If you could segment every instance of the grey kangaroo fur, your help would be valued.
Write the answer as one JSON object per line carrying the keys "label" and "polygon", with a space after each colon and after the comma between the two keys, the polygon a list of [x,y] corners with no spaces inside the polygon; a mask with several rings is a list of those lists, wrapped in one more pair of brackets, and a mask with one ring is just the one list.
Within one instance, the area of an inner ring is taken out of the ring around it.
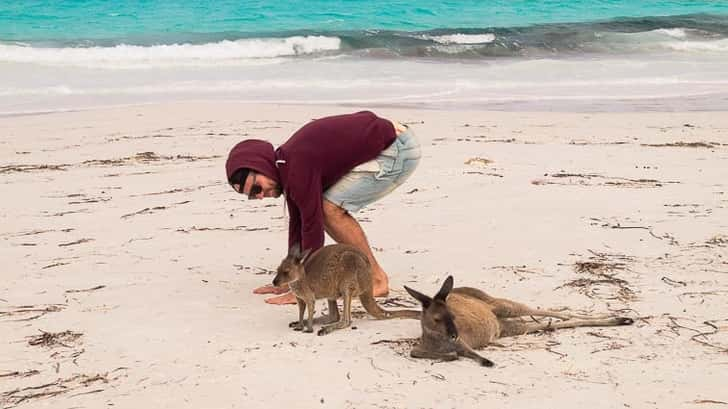
{"label": "grey kangaroo fur", "polygon": [[[311,255],[309,250],[302,252],[297,245],[292,247],[277,269],[277,273],[273,281],[273,285],[280,286],[287,284],[297,299],[299,310],[299,320],[289,324],[296,331],[313,332],[313,324],[326,324],[318,331],[318,335],[324,335],[336,330],[351,326],[351,305],[352,297],[358,296],[365,310],[377,319],[405,318],[420,319],[421,312],[414,310],[404,310],[390,311],[382,309],[375,301],[373,294],[371,266],[365,254],[353,246],[342,244],[335,244],[322,247]],[[329,314],[314,320],[315,301],[324,298],[328,300]],[[343,298],[343,315],[338,315],[337,298]],[[308,314],[304,329],[304,313],[307,309]]]}
{"label": "grey kangaroo fur", "polygon": [[[545,330],[591,326],[607,326],[632,325],[633,319],[624,317],[588,316],[565,313],[549,310],[534,309],[522,304],[505,299],[495,298],[476,288],[466,287],[453,288],[453,277],[448,276],[438,293],[432,298],[405,286],[408,293],[421,302],[423,309],[421,318],[422,334],[419,343],[411,350],[411,357],[418,358],[437,359],[447,361],[457,360],[460,355],[475,360],[484,366],[493,366],[493,362],[479,355],[473,350],[484,347],[498,338],[525,334]],[[563,320],[556,322],[525,322],[521,317],[547,317]]]}

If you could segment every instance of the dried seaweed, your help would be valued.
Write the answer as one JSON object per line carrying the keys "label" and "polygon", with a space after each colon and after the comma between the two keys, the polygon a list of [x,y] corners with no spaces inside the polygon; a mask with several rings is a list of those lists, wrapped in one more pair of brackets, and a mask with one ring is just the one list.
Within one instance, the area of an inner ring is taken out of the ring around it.
{"label": "dried seaweed", "polygon": [[0,166],[0,174],[11,173],[17,173],[41,171],[66,171],[69,167],[82,166],[90,167],[97,166],[121,166],[141,163],[145,164],[163,161],[181,161],[190,162],[204,160],[211,160],[220,158],[220,155],[204,156],[181,155],[165,156],[158,155],[154,152],[140,152],[133,156],[111,159],[94,159],[84,161],[77,165],[67,164],[23,164]]}
{"label": "dried seaweed", "polygon": [[79,200],[71,201],[67,203],[70,205],[85,204],[94,203],[107,202],[111,200],[111,198],[109,197],[99,197],[95,198],[82,198]]}
{"label": "dried seaweed", "polygon": [[671,279],[668,277],[663,276],[660,280],[667,284],[674,287],[682,287],[687,286],[687,283],[683,281],[675,280]]}
{"label": "dried seaweed", "polygon": [[38,370],[30,370],[26,371],[15,371],[4,373],[0,373],[0,378],[4,378],[13,377],[23,378],[32,376],[36,375],[40,373]]}
{"label": "dried seaweed", "polygon": [[496,139],[489,139],[484,135],[472,135],[474,136],[469,136],[455,139],[459,142],[468,142],[489,143],[516,143],[516,138]]}
{"label": "dried seaweed", "polygon": [[720,332],[719,327],[712,321],[705,321],[702,323],[711,329],[707,331],[703,331],[683,325],[678,322],[678,318],[670,316],[667,317],[669,321],[668,328],[677,335],[681,335],[679,329],[685,329],[696,333],[690,337],[690,340],[713,349],[717,349],[720,353],[728,353],[728,346],[713,344],[708,336],[714,335]]}
{"label": "dried seaweed", "polygon": [[728,244],[728,236],[718,235],[717,235],[705,242],[708,244],[715,245],[719,245],[719,246]]}
{"label": "dried seaweed", "polygon": [[180,202],[174,203],[168,207],[169,206],[157,206],[149,208],[145,208],[135,212],[127,214],[121,216],[122,219],[126,219],[137,215],[152,214],[159,210],[165,210],[174,206],[179,205],[190,203],[192,201],[184,201]]}
{"label": "dried seaweed", "polygon": [[[679,184],[679,181],[663,181],[652,179],[633,179],[621,177],[613,177],[596,174],[586,174],[558,172],[553,174],[546,174],[543,176],[553,178],[551,179],[537,179],[530,182],[535,185],[548,185],[552,184],[559,185],[605,186],[613,186],[639,188],[661,187],[665,184]],[[558,179],[567,179],[563,181]]]}
{"label": "dried seaweed", "polygon": [[582,261],[574,263],[574,269],[577,274],[586,275],[586,277],[581,277],[568,282],[556,288],[557,289],[567,287],[577,289],[578,292],[590,298],[599,298],[599,289],[604,288],[609,288],[611,293],[606,299],[616,299],[624,302],[633,301],[636,297],[635,292],[629,287],[629,283],[624,279],[617,277],[618,271],[622,271],[627,269],[627,265],[622,262],[609,260],[615,258],[622,260],[630,260],[630,258],[620,255],[609,255],[591,251],[594,256],[588,261]]}
{"label": "dried seaweed", "polygon": [[47,332],[40,330],[41,334],[39,335],[28,337],[28,344],[31,346],[41,346],[49,348],[53,348],[59,346],[70,348],[74,347],[76,345],[70,345],[76,343],[82,337],[82,333],[73,332],[69,330],[56,333]]}
{"label": "dried seaweed", "polygon": [[720,146],[720,143],[712,142],[683,142],[678,142],[667,143],[657,144],[641,144],[641,146],[650,147],[677,147],[698,148],[714,148]]}
{"label": "dried seaweed", "polygon": [[250,227],[242,225],[228,228],[218,227],[201,227],[193,226],[189,228],[179,228],[176,230],[177,232],[188,233],[198,231],[260,231],[269,230],[269,227]]}
{"label": "dried seaweed", "polygon": [[[115,380],[122,376],[121,374],[111,378],[108,376],[112,373],[117,372],[126,368],[118,368],[110,373],[92,375],[79,374],[65,379],[60,378],[53,382],[41,385],[15,389],[0,394],[0,407],[7,409],[15,407],[22,403],[27,403],[36,400],[53,397],[75,391],[78,391],[93,385],[106,384]],[[82,391],[78,394],[95,393],[102,391],[103,389],[98,388],[91,391],[84,392]]]}
{"label": "dried seaweed", "polygon": [[105,288],[107,286],[103,285],[99,285],[94,287],[86,289],[76,289],[66,290],[65,293],[74,293],[89,292],[94,291]]}
{"label": "dried seaweed", "polygon": [[0,319],[8,317],[22,317],[15,320],[16,321],[30,321],[41,317],[52,312],[58,312],[65,308],[66,304],[51,304],[47,305],[43,305],[37,306],[33,305],[15,306],[4,307],[0,308]]}
{"label": "dried seaweed", "polygon": [[608,273],[618,270],[624,270],[627,264],[618,262],[594,261],[586,261],[584,262],[578,262],[574,263],[574,268],[576,272],[582,274],[587,273],[595,275],[600,275],[604,276]]}
{"label": "dried seaweed", "polygon": [[720,401],[709,399],[697,399],[695,400],[694,400],[690,403],[701,404],[717,404],[728,405],[728,402]]}
{"label": "dried seaweed", "polygon": [[384,301],[380,302],[382,306],[391,307],[395,307],[410,308],[417,307],[420,305],[413,300],[409,298],[405,298],[397,296],[387,297]]}
{"label": "dried seaweed", "polygon": [[21,164],[15,165],[0,166],[0,174],[9,173],[18,173],[38,171],[65,171],[70,165],[66,164],[54,165],[38,165]]}
{"label": "dried seaweed", "polygon": [[71,264],[67,262],[57,262],[55,263],[54,263],[41,267],[41,269],[46,269],[61,266]]}
{"label": "dried seaweed", "polygon": [[651,228],[649,231],[650,235],[658,239],[663,240],[668,240],[670,245],[679,245],[678,241],[673,236],[668,233],[665,233],[661,236],[656,235],[652,230]]}
{"label": "dried seaweed", "polygon": [[146,151],[148,152],[140,152],[132,156],[113,159],[98,159],[88,160],[81,163],[82,166],[120,166],[141,163],[145,164],[163,161],[185,161],[189,162],[201,160],[206,160],[217,159],[221,155],[205,156],[178,155],[172,156],[167,156],[159,155],[154,152]]}
{"label": "dried seaweed", "polygon": [[254,275],[272,275],[276,273],[276,271],[274,270],[256,266],[248,266],[237,264],[232,265],[239,270],[245,270],[247,271],[252,270]]}
{"label": "dried seaweed", "polygon": [[84,238],[78,240],[70,242],[57,244],[60,247],[65,247],[80,244],[88,242],[94,241],[94,239]]}

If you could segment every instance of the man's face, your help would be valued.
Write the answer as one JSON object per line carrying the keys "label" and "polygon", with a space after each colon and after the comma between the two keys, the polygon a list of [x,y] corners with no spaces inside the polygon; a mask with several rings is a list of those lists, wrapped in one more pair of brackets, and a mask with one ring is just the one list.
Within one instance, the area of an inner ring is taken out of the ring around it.
{"label": "man's face", "polygon": [[272,197],[277,198],[282,194],[279,185],[273,180],[264,175],[251,171],[248,175],[242,189],[239,184],[233,184],[233,188],[239,193],[247,195],[250,200],[257,199],[262,199],[266,197]]}

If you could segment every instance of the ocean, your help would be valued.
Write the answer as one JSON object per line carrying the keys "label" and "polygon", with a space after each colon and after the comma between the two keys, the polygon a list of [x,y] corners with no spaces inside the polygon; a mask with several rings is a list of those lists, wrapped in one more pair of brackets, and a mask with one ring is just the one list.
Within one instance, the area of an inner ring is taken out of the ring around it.
{"label": "ocean", "polygon": [[716,110],[728,108],[728,1],[583,0],[437,1],[261,1],[203,0],[192,3],[177,1],[0,1],[0,115],[93,108],[103,106],[185,100],[230,100],[250,102],[408,106],[461,109],[614,111],[619,110]]}

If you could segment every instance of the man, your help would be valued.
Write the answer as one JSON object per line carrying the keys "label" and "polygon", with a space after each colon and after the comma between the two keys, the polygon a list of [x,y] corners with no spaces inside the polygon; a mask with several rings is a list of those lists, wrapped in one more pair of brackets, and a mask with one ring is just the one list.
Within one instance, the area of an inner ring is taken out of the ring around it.
{"label": "man", "polygon": [[[302,250],[316,250],[324,245],[324,230],[335,242],[353,245],[366,253],[372,266],[374,296],[386,296],[389,290],[388,277],[374,257],[362,228],[350,214],[381,198],[403,183],[414,171],[421,157],[420,146],[413,132],[404,125],[376,116],[373,112],[364,111],[351,114],[326,117],[308,123],[291,136],[289,140],[275,150],[270,143],[260,140],[244,140],[231,149],[226,165],[227,178],[233,189],[251,199],[276,198],[283,194],[289,211],[289,225],[288,246],[300,245]],[[295,295],[289,293],[269,299],[265,302],[276,304],[295,303]],[[282,294],[288,290],[265,285],[253,292],[261,294],[269,293]]]}

